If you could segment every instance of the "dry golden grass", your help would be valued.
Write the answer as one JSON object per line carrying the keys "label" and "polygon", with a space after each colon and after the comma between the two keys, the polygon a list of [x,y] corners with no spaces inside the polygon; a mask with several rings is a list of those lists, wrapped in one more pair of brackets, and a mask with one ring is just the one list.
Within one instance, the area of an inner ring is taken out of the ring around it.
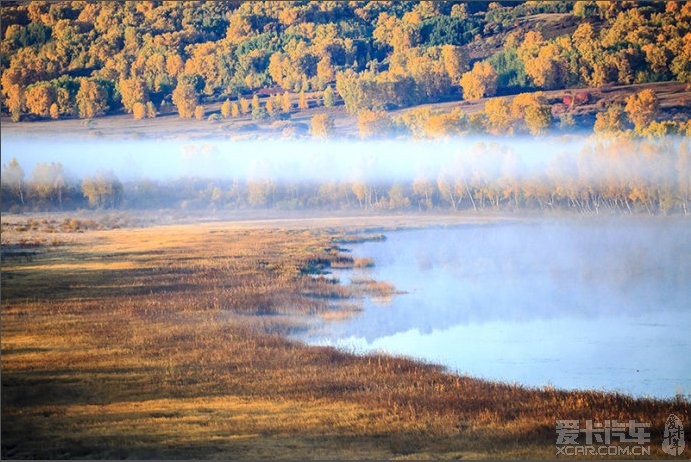
{"label": "dry golden grass", "polygon": [[300,329],[315,316],[332,317],[358,309],[350,299],[366,285],[371,293],[393,293],[394,287],[373,280],[347,287],[314,273],[347,259],[335,245],[344,239],[358,239],[316,229],[253,227],[218,223],[87,232],[78,234],[69,246],[42,247],[32,262],[9,260],[2,271],[2,458],[365,458],[554,457],[554,420],[559,418],[640,420],[653,422],[653,456],[665,456],[658,451],[663,421],[671,411],[687,422],[690,410],[686,402],[645,400],[604,393],[528,389],[453,375],[436,366],[379,355],[354,356],[331,348],[310,347],[288,341],[284,334]]}

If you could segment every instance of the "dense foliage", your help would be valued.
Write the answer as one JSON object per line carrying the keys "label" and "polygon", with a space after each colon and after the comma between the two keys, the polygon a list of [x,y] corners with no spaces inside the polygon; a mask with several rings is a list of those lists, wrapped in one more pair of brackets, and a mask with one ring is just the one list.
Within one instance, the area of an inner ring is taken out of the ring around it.
{"label": "dense foliage", "polygon": [[[29,113],[37,117],[93,117],[124,109],[138,118],[155,116],[162,104],[175,104],[181,117],[193,117],[200,101],[233,99],[266,87],[280,87],[280,92],[322,91],[332,84],[350,111],[387,109],[460,97],[473,98],[529,90],[673,80],[691,82],[691,2],[596,1],[518,2],[407,1],[181,2],[147,1],[129,2],[37,1],[29,2],[3,2],[0,53],[3,108],[16,120]],[[539,18],[552,18],[551,24],[574,24],[573,28],[542,27]],[[489,43],[503,43],[499,49]]]}

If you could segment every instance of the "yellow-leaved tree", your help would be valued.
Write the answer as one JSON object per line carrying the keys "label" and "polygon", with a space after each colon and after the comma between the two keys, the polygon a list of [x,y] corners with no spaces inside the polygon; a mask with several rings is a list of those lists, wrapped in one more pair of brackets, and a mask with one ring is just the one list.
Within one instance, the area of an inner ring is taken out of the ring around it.
{"label": "yellow-leaved tree", "polygon": [[511,113],[509,109],[509,105],[504,98],[493,98],[486,101],[485,106],[485,113],[487,120],[487,127],[490,132],[496,134],[513,134],[513,127]]}
{"label": "yellow-leaved tree", "polygon": [[248,114],[250,111],[250,104],[249,100],[243,97],[239,97],[239,102],[240,112],[243,114]]}
{"label": "yellow-leaved tree", "polygon": [[298,107],[300,110],[304,110],[309,108],[309,103],[307,99],[306,95],[304,91],[299,92],[298,103]]}
{"label": "yellow-leaved tree", "polygon": [[123,106],[127,111],[132,113],[136,103],[140,103],[144,104],[148,99],[144,85],[141,79],[134,77],[129,79],[121,79],[119,82],[119,87]]}
{"label": "yellow-leaved tree", "polygon": [[291,112],[292,108],[292,101],[289,93],[288,92],[284,92],[281,98],[281,105],[283,112],[287,113]]}
{"label": "yellow-leaved tree", "polygon": [[190,79],[181,78],[172,94],[172,98],[173,104],[177,107],[179,116],[181,118],[189,118],[193,117],[198,101],[196,92],[193,84],[188,80]]}
{"label": "yellow-leaved tree", "polygon": [[25,99],[26,108],[33,114],[43,117],[49,117],[51,107],[55,102],[55,90],[46,82],[41,82],[30,86],[26,89]]}
{"label": "yellow-leaved tree", "polygon": [[197,105],[194,110],[194,117],[198,120],[203,120],[205,115],[205,109],[203,105]]}
{"label": "yellow-leaved tree", "polygon": [[146,106],[142,103],[140,102],[136,102],[132,107],[132,112],[134,119],[138,120],[142,119],[146,117]]}
{"label": "yellow-leaved tree", "polygon": [[593,128],[595,133],[601,135],[615,135],[622,132],[624,125],[624,112],[621,106],[617,105],[611,105],[606,111],[597,113],[595,123]]}
{"label": "yellow-leaved tree", "polygon": [[358,114],[358,129],[360,137],[364,138],[373,137],[384,137],[390,134],[394,126],[392,119],[387,114],[385,111],[373,111],[366,109],[362,109]]}
{"label": "yellow-leaved tree", "polygon": [[634,124],[634,128],[637,133],[642,133],[648,125],[653,121],[658,109],[658,101],[654,92],[648,88],[628,97],[625,109],[629,119]]}
{"label": "yellow-leaved tree", "polygon": [[86,119],[90,119],[99,115],[103,115],[108,108],[107,101],[107,93],[97,82],[91,79],[83,78],[82,77],[76,99],[78,113],[80,118]]}
{"label": "yellow-leaved tree", "polygon": [[486,96],[492,96],[496,93],[497,77],[497,73],[489,62],[475,62],[472,70],[463,74],[460,83],[463,90],[463,98],[469,100],[476,100]]}
{"label": "yellow-leaved tree", "polygon": [[335,128],[334,119],[330,115],[325,113],[313,115],[311,122],[311,133],[314,137],[321,138],[326,138],[333,134],[334,126]]}
{"label": "yellow-leaved tree", "polygon": [[232,108],[231,103],[227,98],[221,106],[221,114],[223,118],[229,118],[231,115]]}

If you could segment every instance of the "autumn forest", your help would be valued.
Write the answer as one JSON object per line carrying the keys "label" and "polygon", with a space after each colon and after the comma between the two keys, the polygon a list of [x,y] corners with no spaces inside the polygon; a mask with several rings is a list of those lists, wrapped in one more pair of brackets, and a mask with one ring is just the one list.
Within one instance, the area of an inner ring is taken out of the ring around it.
{"label": "autumn forest", "polygon": [[[577,92],[556,103],[540,92],[547,90],[641,84],[670,81],[691,82],[690,2],[660,2],[626,1],[483,2],[437,1],[265,2],[36,2],[3,2],[1,54],[3,108],[15,120],[78,118],[87,119],[124,111],[139,119],[175,111],[181,118],[235,118],[248,115],[257,120],[286,118],[309,107],[341,105],[358,117],[361,136],[402,131],[414,135],[425,126],[431,136],[483,131],[495,133],[521,132],[539,134],[555,126],[570,126],[580,121],[577,107],[588,99],[588,92]],[[595,131],[614,132],[634,128],[637,134],[658,135],[689,132],[688,114],[673,112],[659,115],[655,93],[646,92],[621,103],[597,108]],[[441,101],[475,101],[489,96],[483,111],[422,111],[393,116],[392,110]],[[330,125],[327,114],[312,121],[315,134],[328,134]],[[220,112],[207,109],[213,102],[223,102]]]}

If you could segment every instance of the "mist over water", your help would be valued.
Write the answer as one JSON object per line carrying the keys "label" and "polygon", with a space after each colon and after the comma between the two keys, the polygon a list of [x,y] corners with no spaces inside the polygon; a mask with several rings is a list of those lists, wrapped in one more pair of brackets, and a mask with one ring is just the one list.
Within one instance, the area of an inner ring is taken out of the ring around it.
{"label": "mist over water", "polygon": [[685,220],[593,219],[499,224],[389,232],[385,242],[371,242],[353,246],[353,255],[373,257],[377,266],[372,269],[335,272],[345,284],[351,279],[366,278],[389,281],[405,293],[386,300],[366,300],[364,311],[347,320],[323,322],[302,338],[310,343],[336,345],[357,352],[380,351],[409,356],[443,364],[452,370],[469,375],[539,387],[549,385],[567,389],[604,389],[642,396],[671,397],[678,393],[691,394],[691,382],[689,290],[691,286],[690,233]]}
{"label": "mist over water", "polygon": [[[678,166],[671,166],[664,171],[652,167],[659,165],[660,157],[677,152],[684,140],[675,138],[652,141],[610,141],[574,136],[554,136],[539,138],[477,138],[471,137],[442,140],[328,141],[233,141],[213,139],[168,141],[140,140],[115,141],[61,138],[56,140],[39,137],[33,138],[2,136],[3,160],[15,157],[28,173],[39,163],[60,162],[73,177],[80,178],[104,171],[112,172],[122,180],[150,179],[165,180],[187,177],[197,177],[213,179],[268,179],[288,181],[362,180],[377,181],[411,180],[422,177],[434,179],[441,177],[463,178],[482,177],[486,179],[551,177],[596,182],[603,181],[605,172],[620,170],[638,178],[659,179],[679,175]],[[689,176],[688,165],[684,164],[684,174]]]}

